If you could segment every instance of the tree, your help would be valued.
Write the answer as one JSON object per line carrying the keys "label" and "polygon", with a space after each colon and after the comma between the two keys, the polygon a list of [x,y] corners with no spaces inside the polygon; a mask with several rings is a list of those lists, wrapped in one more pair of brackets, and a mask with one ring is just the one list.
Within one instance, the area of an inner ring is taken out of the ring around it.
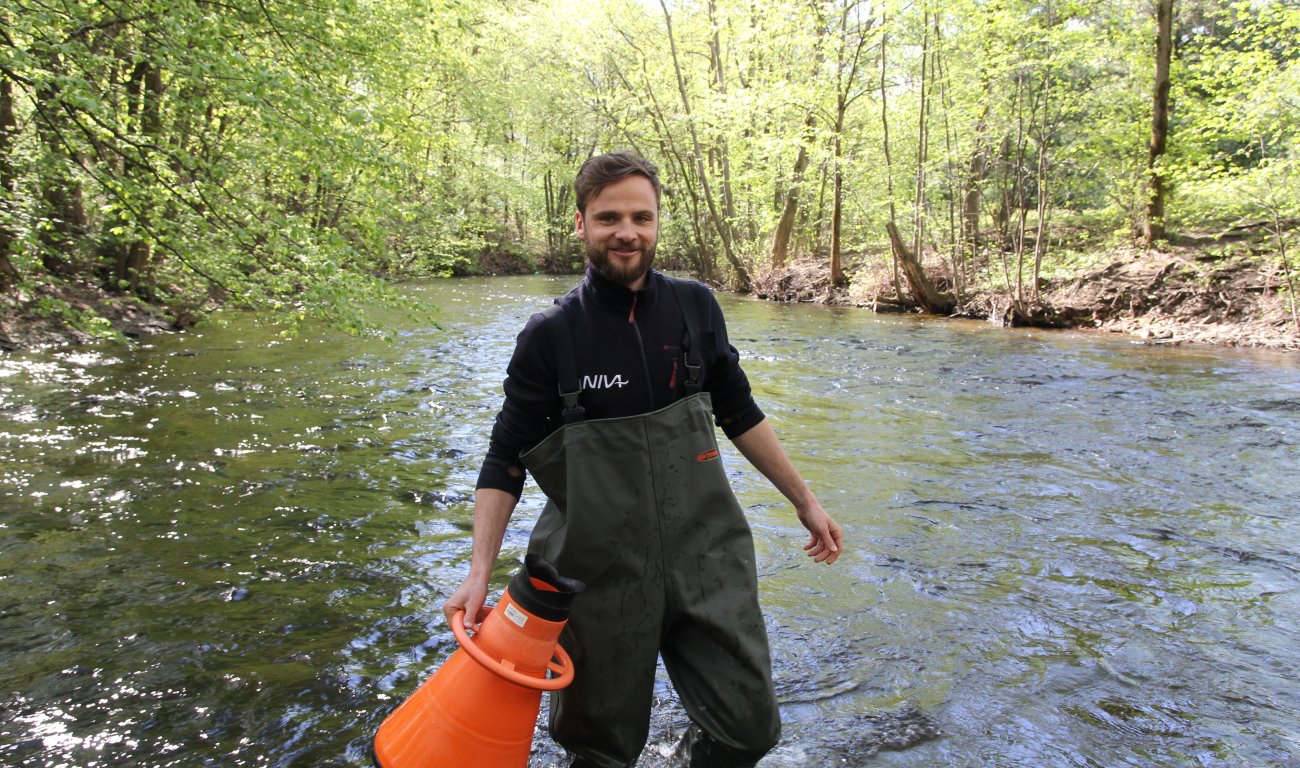
{"label": "tree", "polygon": [[[1184,1],[1157,56],[1169,55],[1150,99],[1149,1],[955,0],[941,4],[842,0],[718,0],[689,4],[594,0],[575,15],[568,0],[509,5],[491,0],[403,0],[359,5],[229,0],[218,14],[198,0],[146,0],[126,6],[80,0],[36,5],[10,0],[0,31],[0,291],[79,280],[144,298],[182,317],[226,304],[268,308],[294,323],[317,317],[354,330],[362,327],[361,305],[394,299],[388,277],[508,270],[568,270],[580,261],[572,231],[572,174],[591,153],[629,146],[659,163],[666,188],[659,264],[742,289],[758,266],[810,255],[826,261],[832,282],[841,282],[857,259],[892,252],[894,292],[901,295],[905,272],[939,254],[949,265],[959,300],[965,279],[1000,284],[1017,315],[1032,312],[1040,277],[1063,233],[1081,226],[1097,231],[1252,213],[1285,225],[1291,202],[1280,183],[1268,209],[1235,204],[1297,162],[1300,9],[1284,0]],[[1158,119],[1159,82],[1179,114]],[[879,78],[863,71],[879,55]]]}
{"label": "tree", "polygon": [[843,141],[849,109],[855,101],[867,92],[859,84],[863,57],[876,20],[870,16],[865,17],[861,2],[848,2],[838,11],[836,28],[837,48],[835,76],[835,102],[832,157],[833,179],[831,226],[830,280],[833,285],[843,285],[846,281],[842,265],[843,173]]}
{"label": "tree", "polygon": [[1166,151],[1169,126],[1170,67],[1173,45],[1172,30],[1173,0],[1155,0],[1156,25],[1157,29],[1155,49],[1155,74],[1152,102],[1152,124],[1151,137],[1147,160],[1147,171],[1149,175],[1149,194],[1144,235],[1145,242],[1149,246],[1166,238],[1165,212],[1166,180],[1160,162]]}
{"label": "tree", "polygon": [[736,287],[747,291],[751,280],[749,272],[736,253],[730,221],[719,212],[719,205],[706,164],[705,152],[700,140],[699,133],[692,110],[682,63],[679,55],[673,30],[672,15],[665,0],[660,0],[678,92],[690,135],[695,172],[701,186],[703,197],[708,209],[711,222],[721,241],[724,254],[735,275]]}
{"label": "tree", "polygon": [[[0,294],[6,293],[18,283],[21,276],[11,259],[18,247],[18,235],[13,223],[14,211],[17,196],[18,174],[13,158],[14,142],[17,136],[17,126],[13,102],[13,84],[7,73],[0,72]],[[0,26],[7,26],[7,14],[0,13]]]}
{"label": "tree", "polygon": [[782,267],[788,262],[790,241],[793,232],[806,172],[810,161],[810,155],[808,144],[816,127],[816,117],[810,111],[805,121],[806,132],[799,141],[795,159],[781,205],[781,213],[774,233],[770,258],[773,267]]}

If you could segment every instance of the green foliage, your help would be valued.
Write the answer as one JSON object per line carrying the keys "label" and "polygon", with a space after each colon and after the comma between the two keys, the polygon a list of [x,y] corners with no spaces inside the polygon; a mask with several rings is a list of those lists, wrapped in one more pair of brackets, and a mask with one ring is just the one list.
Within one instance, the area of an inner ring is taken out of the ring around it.
{"label": "green foliage", "polygon": [[1170,164],[1182,183],[1175,216],[1192,227],[1197,222],[1227,223],[1240,218],[1261,218],[1278,208],[1285,219],[1296,215],[1293,177],[1300,129],[1300,23],[1300,5],[1277,1],[1256,3],[1237,2],[1207,7],[1187,34],[1174,80],[1174,97],[1179,106],[1175,113],[1177,137],[1172,147]]}
{"label": "green foliage", "polygon": [[[230,1],[218,7],[192,0],[146,1],[122,6],[79,0],[54,5],[0,0],[0,73],[14,118],[0,133],[0,251],[26,280],[86,279],[192,316],[228,303],[266,310],[290,322],[325,321],[360,332],[360,305],[395,301],[385,279],[472,273],[506,260],[525,268],[568,269],[582,260],[572,233],[574,171],[594,152],[631,146],[659,163],[665,184],[661,262],[723,284],[763,267],[788,200],[794,203],[793,254],[826,258],[839,174],[842,249],[886,253],[885,222],[923,231],[922,246],[964,260],[981,249],[1032,251],[1037,231],[1068,252],[1132,227],[1143,211],[1151,105],[1153,19],[1149,3],[1132,0],[969,0],[867,3],[850,0],[678,3],[464,0]],[[1178,8],[1171,145],[1164,167],[1173,189],[1168,216],[1176,224],[1298,218],[1294,178],[1300,118],[1300,7],[1284,0],[1220,3],[1192,0]]]}
{"label": "green foliage", "polygon": [[19,237],[12,249],[15,267],[28,276],[44,271],[89,277],[113,291],[127,291],[193,314],[225,302],[319,317],[351,329],[360,327],[355,304],[394,298],[373,275],[388,263],[396,200],[407,194],[414,151],[409,113],[401,110],[410,62],[436,48],[444,24],[458,29],[465,3],[282,3],[275,6],[237,0],[215,11],[210,5],[183,1],[118,8],[84,1],[49,7],[6,2],[3,12],[8,28],[0,54],[0,66],[14,93],[15,132],[5,146],[6,188],[14,190],[5,212]]}

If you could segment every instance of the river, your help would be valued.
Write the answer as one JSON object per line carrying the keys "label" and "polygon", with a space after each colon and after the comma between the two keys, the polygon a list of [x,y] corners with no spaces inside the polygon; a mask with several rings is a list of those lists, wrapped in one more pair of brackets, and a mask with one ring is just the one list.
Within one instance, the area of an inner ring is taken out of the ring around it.
{"label": "river", "polygon": [[[812,487],[845,528],[846,553],[833,567],[803,558],[804,533],[778,495],[724,442],[724,460],[755,533],[761,588],[784,724],[782,743],[760,766],[1292,766],[1300,762],[1300,357],[1226,349],[1142,346],[1112,335],[996,329],[980,323],[884,316],[854,309],[777,305],[720,295],[757,396]],[[376,318],[394,331],[390,341],[318,331],[291,340],[245,318],[140,343],[0,355],[0,763],[12,766],[363,766],[378,722],[455,648],[438,607],[467,570],[473,487],[516,331],[574,278],[531,277],[438,281],[409,287],[415,299],[438,306],[437,328],[393,314]],[[685,719],[662,678],[644,768],[658,768]],[[513,573],[543,499],[531,483],[507,533],[496,589]],[[541,741],[532,768],[562,765],[554,745]]]}

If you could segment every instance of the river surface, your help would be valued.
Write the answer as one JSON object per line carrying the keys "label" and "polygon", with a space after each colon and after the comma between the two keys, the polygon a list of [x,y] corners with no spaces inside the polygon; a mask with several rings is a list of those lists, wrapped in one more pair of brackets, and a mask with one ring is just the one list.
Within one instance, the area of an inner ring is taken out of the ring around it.
{"label": "river surface", "polygon": [[[880,316],[860,310],[770,304],[720,296],[757,397],[821,500],[845,526],[846,554],[830,568],[802,556],[805,535],[782,500],[724,441],[724,460],[755,533],[761,589],[785,726],[781,744],[760,766],[1297,766],[1300,751],[1300,357],[1209,348],[1148,348],[1115,336],[1001,330],[977,323]],[[140,343],[0,356],[0,764],[7,766],[365,766],[378,723],[455,648],[438,608],[468,569],[472,491],[516,331],[574,279],[531,277],[430,282],[409,288],[418,300],[440,306],[436,327],[389,315],[392,341],[317,332],[291,340],[246,319]],[[664,678],[642,767],[660,767],[686,721]],[[532,483],[507,532],[496,589],[513,574],[543,500]],[[542,737],[532,768],[561,766],[561,753]]]}

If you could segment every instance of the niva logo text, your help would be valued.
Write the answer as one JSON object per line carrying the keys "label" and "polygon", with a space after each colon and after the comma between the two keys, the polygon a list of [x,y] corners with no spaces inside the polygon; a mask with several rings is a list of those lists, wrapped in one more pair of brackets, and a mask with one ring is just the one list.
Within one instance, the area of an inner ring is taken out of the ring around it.
{"label": "niva logo text", "polygon": [[616,387],[620,389],[630,383],[623,378],[621,374],[616,374],[612,376],[604,374],[583,376],[582,389],[607,389]]}

